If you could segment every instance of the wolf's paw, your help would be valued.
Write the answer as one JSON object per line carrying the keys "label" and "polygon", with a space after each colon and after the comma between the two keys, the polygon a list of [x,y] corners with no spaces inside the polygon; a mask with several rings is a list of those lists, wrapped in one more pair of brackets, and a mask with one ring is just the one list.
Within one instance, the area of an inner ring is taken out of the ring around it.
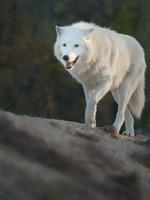
{"label": "wolf's paw", "polygon": [[87,126],[93,128],[97,127],[96,126],[96,121],[88,120],[87,119],[85,123],[86,125]]}
{"label": "wolf's paw", "polygon": [[94,128],[96,127],[96,122],[95,122],[91,124],[91,127]]}
{"label": "wolf's paw", "polygon": [[108,133],[110,133],[111,137],[117,139],[121,139],[121,135],[120,135],[115,127],[110,125],[111,126],[107,126],[103,127],[103,130]]}
{"label": "wolf's paw", "polygon": [[126,130],[124,131],[123,131],[122,135],[134,137],[135,136],[134,131],[130,131]]}

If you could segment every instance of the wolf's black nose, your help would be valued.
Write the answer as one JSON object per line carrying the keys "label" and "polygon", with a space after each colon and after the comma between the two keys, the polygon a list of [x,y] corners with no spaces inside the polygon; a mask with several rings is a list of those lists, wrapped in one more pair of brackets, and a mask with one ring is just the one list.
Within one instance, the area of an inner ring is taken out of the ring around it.
{"label": "wolf's black nose", "polygon": [[69,60],[69,56],[68,55],[64,55],[63,58],[66,62],[67,61]]}

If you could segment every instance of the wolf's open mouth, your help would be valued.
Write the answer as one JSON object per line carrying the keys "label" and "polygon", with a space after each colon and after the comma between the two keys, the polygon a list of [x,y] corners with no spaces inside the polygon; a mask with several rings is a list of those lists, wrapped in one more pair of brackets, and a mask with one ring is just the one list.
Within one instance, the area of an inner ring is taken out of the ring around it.
{"label": "wolf's open mouth", "polygon": [[71,69],[73,66],[77,61],[79,57],[80,56],[77,56],[74,61],[71,62],[67,61],[66,64],[66,69]]}

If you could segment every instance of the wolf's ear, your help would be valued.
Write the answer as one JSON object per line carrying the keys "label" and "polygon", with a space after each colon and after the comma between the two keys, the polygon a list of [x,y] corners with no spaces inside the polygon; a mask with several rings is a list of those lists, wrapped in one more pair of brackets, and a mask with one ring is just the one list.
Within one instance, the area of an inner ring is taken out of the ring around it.
{"label": "wolf's ear", "polygon": [[55,27],[57,35],[58,36],[60,36],[61,35],[63,31],[63,27],[57,26]]}
{"label": "wolf's ear", "polygon": [[82,30],[83,34],[86,36],[90,35],[90,32],[91,34],[94,30],[94,28],[90,28],[88,29]]}

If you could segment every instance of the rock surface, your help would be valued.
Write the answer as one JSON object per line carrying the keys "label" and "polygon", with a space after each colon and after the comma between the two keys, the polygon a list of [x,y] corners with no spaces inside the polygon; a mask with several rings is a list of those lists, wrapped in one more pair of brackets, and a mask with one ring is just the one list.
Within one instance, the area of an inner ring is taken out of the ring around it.
{"label": "rock surface", "polygon": [[1,111],[0,114],[0,200],[150,200],[150,142],[149,138],[132,139],[125,137],[119,140],[112,138],[104,132],[102,128],[90,129],[79,123],[50,119],[46,119],[26,116],[20,116],[7,112]]}

